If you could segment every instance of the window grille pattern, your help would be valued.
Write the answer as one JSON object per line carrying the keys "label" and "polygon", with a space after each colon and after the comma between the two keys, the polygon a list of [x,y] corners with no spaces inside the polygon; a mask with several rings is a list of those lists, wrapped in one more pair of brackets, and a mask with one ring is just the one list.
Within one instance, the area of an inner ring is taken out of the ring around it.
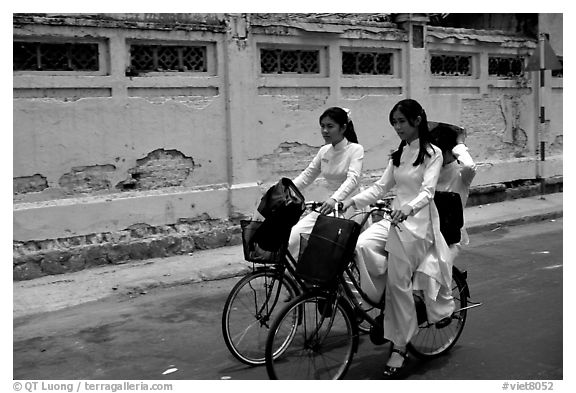
{"label": "window grille pattern", "polygon": [[562,69],[558,70],[552,70],[552,77],[563,78],[563,58],[558,57],[558,59],[562,67]]}
{"label": "window grille pattern", "polygon": [[392,53],[362,52],[353,52],[345,51],[342,55],[342,70],[343,74],[360,74],[383,75],[392,75]]}
{"label": "window grille pattern", "polygon": [[471,66],[472,60],[472,56],[448,55],[432,55],[430,65],[432,75],[439,76],[471,76],[472,74]]}
{"label": "window grille pattern", "polygon": [[13,42],[13,71],[99,71],[99,49],[97,43],[57,43],[18,41]]}
{"label": "window grille pattern", "polygon": [[206,46],[186,46],[164,45],[131,45],[130,50],[131,59],[130,66],[133,71],[140,72],[186,71],[199,72],[207,72],[207,50]]}
{"label": "window grille pattern", "polygon": [[265,74],[279,73],[317,74],[320,73],[319,50],[312,50],[308,51],[302,50],[265,49],[261,49],[261,72]]}
{"label": "window grille pattern", "polygon": [[489,57],[489,76],[510,77],[519,76],[523,74],[524,62],[524,57]]}

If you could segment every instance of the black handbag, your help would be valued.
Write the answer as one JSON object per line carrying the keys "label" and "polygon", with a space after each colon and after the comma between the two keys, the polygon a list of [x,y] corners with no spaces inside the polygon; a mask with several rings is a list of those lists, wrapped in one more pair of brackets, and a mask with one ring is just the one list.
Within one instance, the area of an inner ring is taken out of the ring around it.
{"label": "black handbag", "polygon": [[257,210],[265,219],[281,217],[286,218],[291,222],[293,222],[292,226],[298,221],[305,208],[305,198],[291,180],[287,178],[281,178],[279,182],[269,188],[262,198]]}
{"label": "black handbag", "polygon": [[291,229],[298,221],[305,209],[305,198],[290,179],[286,178],[282,178],[279,182],[269,188],[262,198],[257,210],[265,219],[257,233],[258,243],[261,248],[267,251],[277,251],[286,245],[288,241]]}
{"label": "black handbag", "polygon": [[263,226],[264,222],[261,221],[245,220],[240,221],[242,232],[242,237],[244,260],[259,263],[281,263],[285,252],[285,247],[280,247],[276,250],[272,251],[265,250],[259,243],[259,238],[262,238],[263,229],[266,230]]}
{"label": "black handbag", "polygon": [[461,239],[461,228],[463,227],[464,221],[462,202],[459,194],[454,192],[442,191],[435,191],[434,201],[438,211],[440,219],[440,230],[448,245],[458,243]]}
{"label": "black handbag", "polygon": [[301,235],[300,253],[296,269],[296,274],[307,282],[318,285],[332,283],[344,270],[354,254],[356,243],[361,231],[361,225],[354,221],[325,215],[319,215],[310,235]]}

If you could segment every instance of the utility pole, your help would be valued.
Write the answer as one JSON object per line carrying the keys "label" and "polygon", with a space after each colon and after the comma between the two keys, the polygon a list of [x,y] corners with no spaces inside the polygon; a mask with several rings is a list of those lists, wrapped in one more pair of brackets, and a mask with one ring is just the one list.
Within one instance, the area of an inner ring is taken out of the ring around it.
{"label": "utility pole", "polygon": [[544,97],[546,84],[545,81],[546,70],[550,70],[563,69],[548,41],[548,34],[544,33],[539,33],[539,41],[537,50],[529,59],[525,70],[539,72],[538,102],[539,100],[539,123],[535,133],[536,142],[535,145],[539,153],[539,158],[536,163],[536,178],[540,183],[541,197],[542,199],[545,192],[545,180],[543,176],[545,157],[545,136],[549,136],[549,124],[546,120],[545,102]]}

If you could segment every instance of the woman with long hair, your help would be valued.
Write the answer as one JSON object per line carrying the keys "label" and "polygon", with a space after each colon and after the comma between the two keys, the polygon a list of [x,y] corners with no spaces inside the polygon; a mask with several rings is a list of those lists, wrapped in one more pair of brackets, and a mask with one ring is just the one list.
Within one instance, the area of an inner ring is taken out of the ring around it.
{"label": "woman with long hair", "polygon": [[[393,343],[393,348],[384,370],[384,376],[394,377],[404,366],[407,344],[415,333],[418,325],[412,290],[421,289],[434,301],[441,286],[449,286],[451,281],[451,263],[448,259],[448,247],[440,232],[438,213],[433,198],[443,160],[441,150],[430,142],[430,135],[426,113],[417,101],[407,98],[397,103],[390,112],[389,120],[401,141],[397,150],[392,153],[388,164],[381,178],[369,188],[344,202],[344,210],[351,206],[360,209],[384,197],[395,185],[396,193],[392,202],[391,225],[381,222],[375,223],[360,236],[356,250],[357,263],[362,266],[380,265],[382,272],[382,281],[378,286],[384,294],[384,338]],[[447,309],[450,315],[454,309]]]}

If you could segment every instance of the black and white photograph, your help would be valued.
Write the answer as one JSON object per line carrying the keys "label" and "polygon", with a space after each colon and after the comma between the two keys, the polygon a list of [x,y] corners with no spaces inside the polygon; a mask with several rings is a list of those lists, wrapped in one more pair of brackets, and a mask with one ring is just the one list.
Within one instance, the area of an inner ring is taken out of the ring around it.
{"label": "black and white photograph", "polygon": [[[47,392],[52,391],[192,391],[203,381],[228,381],[234,389],[255,389],[238,381],[296,380],[354,380],[376,389],[462,389],[487,392],[532,391],[567,391],[570,376],[563,336],[572,307],[565,303],[563,252],[563,7],[528,7],[489,13],[451,11],[450,5],[408,4],[403,8],[449,12],[405,13],[380,1],[354,11],[354,4],[338,7],[323,2],[306,12],[235,4],[210,13],[208,5],[181,4],[167,11],[153,5],[78,11],[78,7],[24,6],[25,12],[12,11],[12,198],[12,379],[7,391]],[[263,388],[295,389],[269,382]]]}

